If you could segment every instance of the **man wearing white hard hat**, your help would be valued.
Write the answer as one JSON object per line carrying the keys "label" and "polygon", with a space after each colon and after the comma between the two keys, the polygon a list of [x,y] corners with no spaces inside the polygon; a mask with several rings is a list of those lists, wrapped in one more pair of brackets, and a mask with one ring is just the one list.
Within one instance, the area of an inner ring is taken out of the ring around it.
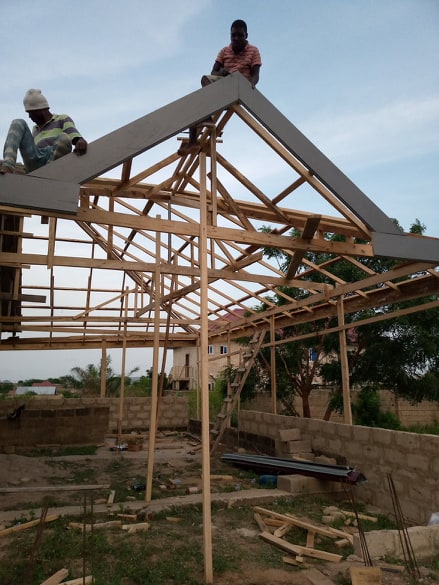
{"label": "man wearing white hard hat", "polygon": [[87,143],[76,128],[72,119],[66,115],[55,115],[50,112],[48,101],[39,89],[29,89],[24,96],[23,102],[25,110],[35,125],[31,133],[25,119],[16,119],[12,121],[4,146],[3,160],[0,166],[0,174],[15,173],[17,154],[20,150],[26,173],[30,172],[71,152],[73,145],[75,154],[82,155],[87,152]]}

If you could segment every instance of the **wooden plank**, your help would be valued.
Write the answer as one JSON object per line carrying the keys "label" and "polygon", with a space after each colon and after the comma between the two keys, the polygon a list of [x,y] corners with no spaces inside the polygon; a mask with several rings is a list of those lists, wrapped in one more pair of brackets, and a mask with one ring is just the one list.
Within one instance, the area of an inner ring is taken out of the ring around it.
{"label": "wooden plank", "polygon": [[133,524],[122,525],[122,530],[126,530],[128,533],[132,533],[140,531],[145,531],[149,530],[150,526],[150,524],[146,522],[141,523]]}
{"label": "wooden plank", "polygon": [[287,523],[283,524],[275,530],[273,534],[277,537],[281,538],[282,537],[293,528],[293,524],[291,523]]}
{"label": "wooden plank", "polygon": [[53,491],[84,491],[102,489],[107,489],[111,486],[108,484],[97,484],[93,485],[79,484],[75,484],[71,485],[43,486],[10,487],[4,487],[0,488],[0,493],[40,492]]}
{"label": "wooden plank", "polygon": [[92,575],[88,575],[88,576],[78,578],[66,581],[63,581],[62,585],[88,585],[92,583],[93,579]]}
{"label": "wooden plank", "polygon": [[71,214],[76,214],[78,206],[80,188],[79,184],[68,182],[42,178],[33,177],[29,175],[6,174],[1,176],[0,185],[0,205],[8,205],[28,209],[32,209],[49,212],[53,211]]}
{"label": "wooden plank", "polygon": [[350,511],[340,510],[343,514],[347,516],[356,518],[357,517],[361,520],[369,521],[372,522],[376,523],[378,520],[378,518],[360,513],[356,514],[355,513]]}
{"label": "wooden plank", "polygon": [[113,520],[115,521],[99,522],[93,524],[85,524],[78,522],[70,522],[68,525],[69,528],[78,529],[83,531],[85,526],[85,532],[91,532],[93,528],[93,530],[109,529],[122,528],[122,520]]}
{"label": "wooden plank", "polygon": [[259,535],[262,539],[278,547],[287,552],[311,557],[333,562],[340,562],[344,558],[340,555],[298,545],[290,543],[267,532],[264,532]]}
{"label": "wooden plank", "polygon": [[314,568],[305,571],[301,574],[313,585],[335,585],[335,583],[320,571]]}
{"label": "wooden plank", "polygon": [[379,567],[351,567],[350,570],[352,585],[382,585],[381,570]]}
{"label": "wooden plank", "polygon": [[115,497],[115,490],[111,490],[107,500],[107,506],[110,507],[113,505]]}
{"label": "wooden plank", "polygon": [[254,518],[258,525],[261,532],[267,532],[268,530],[268,528],[261,516],[260,514],[256,513],[254,513]]}
{"label": "wooden plank", "polygon": [[67,577],[69,571],[65,568],[63,568],[58,571],[50,577],[41,583],[41,585],[57,585]]}
{"label": "wooden plank", "polygon": [[[31,521],[25,523],[13,526],[0,531],[0,537],[4,536],[30,528],[31,528],[40,524],[40,519],[35,520]],[[52,522],[58,519],[60,515],[49,515],[44,519],[44,523]]]}
{"label": "wooden plank", "polygon": [[[268,515],[282,521],[282,523],[290,523],[307,530],[313,531],[319,535],[334,539],[335,538],[346,538],[353,544],[353,536],[340,530],[333,528],[314,524],[298,518],[292,514],[288,513],[284,514],[277,513],[255,505],[254,510],[259,513],[264,515]],[[267,520],[264,521],[268,524]]]}

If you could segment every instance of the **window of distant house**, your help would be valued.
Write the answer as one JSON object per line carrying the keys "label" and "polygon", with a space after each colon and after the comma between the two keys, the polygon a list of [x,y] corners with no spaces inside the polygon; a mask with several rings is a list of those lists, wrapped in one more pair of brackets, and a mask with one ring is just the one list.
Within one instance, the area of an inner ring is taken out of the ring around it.
{"label": "window of distant house", "polygon": [[220,354],[222,354],[223,355],[228,353],[228,349],[227,346],[223,345],[221,345],[220,348]]}
{"label": "window of distant house", "polygon": [[214,353],[213,346],[214,345],[209,345],[208,348],[208,354],[212,355]]}

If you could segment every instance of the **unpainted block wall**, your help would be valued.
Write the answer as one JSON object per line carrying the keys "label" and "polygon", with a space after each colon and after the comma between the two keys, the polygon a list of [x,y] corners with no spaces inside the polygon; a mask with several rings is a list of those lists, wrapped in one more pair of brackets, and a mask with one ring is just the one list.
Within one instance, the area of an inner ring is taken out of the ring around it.
{"label": "unpainted block wall", "polygon": [[[439,422],[439,406],[437,402],[426,401],[416,404],[412,404],[408,401],[401,398],[397,398],[391,391],[384,390],[380,392],[381,405],[382,411],[389,411],[398,417],[402,425],[406,426],[415,425],[429,425]],[[329,391],[324,389],[315,389],[310,396],[310,405],[312,417],[322,419],[325,413],[330,396]],[[259,393],[255,399],[242,405],[242,409],[253,410],[260,410],[264,412],[272,412],[272,400],[269,393]],[[296,396],[294,405],[298,413],[302,416],[302,405],[300,397]],[[342,416],[336,413],[332,413],[331,417],[331,421],[336,422],[343,422]],[[352,389],[351,394],[351,402],[354,403],[357,399],[358,391]],[[278,410],[282,410],[282,405],[278,402]]]}
{"label": "unpainted block wall", "polygon": [[109,406],[91,406],[71,405],[67,408],[53,403],[51,408],[42,408],[39,402],[26,405],[25,409],[18,418],[11,420],[4,416],[0,416],[0,451],[10,453],[29,448],[33,448],[38,445],[58,445],[95,444],[103,442],[108,427],[109,415]]}
{"label": "unpainted block wall", "polygon": [[[165,396],[160,399],[160,403],[158,417],[158,429],[188,429],[189,413],[188,402],[186,398],[178,396]],[[126,398],[124,401],[122,421],[122,428],[124,432],[148,430],[150,425],[151,405],[151,398]],[[118,398],[105,399],[110,409],[109,432],[116,432],[118,425],[120,403]]]}
{"label": "unpainted block wall", "polygon": [[[103,442],[106,434],[117,432],[120,407],[119,398],[86,397],[77,399],[58,397],[31,397],[0,401],[0,450],[33,446],[37,444],[90,444]],[[166,396],[160,399],[158,422],[159,429],[187,429],[189,417],[188,401],[184,397]],[[151,407],[151,398],[134,398],[128,397],[123,400],[122,432],[143,431],[149,430]],[[6,417],[23,403],[25,408],[20,418],[13,421]]]}
{"label": "unpainted block wall", "polygon": [[367,477],[367,483],[356,485],[355,492],[357,500],[372,505],[386,514],[393,514],[393,507],[388,484],[388,473],[390,473],[394,483],[403,514],[415,524],[423,525],[427,523],[432,513],[439,510],[439,436],[395,431],[329,422],[317,419],[307,419],[270,414],[261,412],[240,410],[239,425],[240,437],[258,436],[267,438],[266,443],[274,445],[279,455],[278,434],[279,429],[300,428],[302,439],[310,439],[313,452],[336,458],[339,463],[355,467]]}

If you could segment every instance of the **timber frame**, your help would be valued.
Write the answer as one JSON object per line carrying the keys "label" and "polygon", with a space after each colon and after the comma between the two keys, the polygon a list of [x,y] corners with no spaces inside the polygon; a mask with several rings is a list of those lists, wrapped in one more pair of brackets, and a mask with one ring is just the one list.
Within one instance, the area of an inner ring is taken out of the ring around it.
{"label": "timber frame", "polygon": [[[390,219],[256,89],[238,73],[192,93],[91,143],[85,157],[65,156],[28,175],[0,176],[0,351],[48,349],[100,349],[123,348],[123,368],[127,348],[153,347],[153,372],[159,372],[158,350],[193,345],[199,350],[203,459],[203,514],[205,581],[213,581],[210,497],[208,362],[208,344],[220,339],[239,338],[267,330],[274,362],[275,331],[296,323],[314,323],[331,316],[337,317],[341,348],[344,400],[348,405],[345,316],[366,308],[375,310],[368,322],[404,313],[391,307],[406,300],[419,301],[409,312],[439,306],[439,300],[430,301],[439,293],[439,239],[404,234]],[[153,381],[146,493],[146,502],[151,499],[158,392],[156,375]],[[179,157],[176,136],[188,127],[199,125],[200,153]],[[399,261],[392,270],[378,274],[357,259],[377,256],[393,257]],[[341,281],[332,270],[340,260],[351,262],[363,276],[354,282]],[[263,253],[268,248],[281,250],[292,257],[287,274]],[[261,164],[272,170],[276,189],[258,183],[258,168]],[[325,253],[326,260],[318,265],[305,258],[308,251]],[[332,210],[327,216],[310,210],[315,199]],[[276,306],[269,298],[275,291],[284,296],[284,305]],[[285,287],[307,292],[298,300]],[[202,121],[212,116],[216,127],[203,127]],[[311,281],[311,275],[324,275],[324,284]],[[26,232],[29,216],[33,216],[33,232]],[[263,301],[268,309],[262,313],[256,309]],[[122,421],[123,391],[121,387],[120,417]],[[239,143],[228,149],[237,134]]]}
{"label": "timber frame", "polygon": [[[3,175],[0,182],[0,210],[3,216],[15,218],[21,224],[27,215],[41,216],[47,229],[40,234],[10,231],[6,222],[2,227],[1,263],[3,278],[0,352],[12,349],[58,349],[133,347],[153,347],[157,322],[160,328],[159,345],[170,347],[199,343],[202,315],[201,215],[205,210],[207,319],[217,323],[210,336],[248,337],[255,328],[310,322],[337,314],[337,301],[342,298],[344,314],[413,299],[419,299],[421,310],[423,298],[438,293],[439,239],[405,234],[258,91],[252,90],[241,74],[235,74],[190,94],[91,143],[86,157],[67,156],[27,175]],[[275,160],[286,180],[282,189],[270,194],[236,163],[221,152],[238,121],[244,137],[242,147],[259,142],[262,146],[259,162]],[[212,115],[217,127],[200,130],[201,154],[179,157],[175,135]],[[354,283],[332,278],[331,267],[341,259],[347,259],[363,271],[364,277]],[[356,260],[379,255],[401,259],[399,266],[384,274],[376,274]],[[334,216],[296,209],[293,202],[308,194],[321,198],[334,209]],[[272,306],[266,298],[281,286],[296,287],[311,294],[300,302],[286,294],[283,307]],[[262,254],[265,248],[277,248],[292,256],[287,275]],[[218,325],[218,319],[237,308],[245,308],[248,316]],[[324,252],[328,258],[320,267],[303,259],[307,251]],[[32,281],[33,268],[43,267],[47,270],[41,284]],[[325,276],[331,283],[318,285],[308,279],[315,271]],[[261,314],[254,307],[264,301],[269,307]],[[157,297],[161,308],[158,321],[154,313]],[[343,241],[330,241],[328,235],[342,236]],[[158,298],[153,284],[158,277],[160,284]],[[270,226],[271,232],[261,231],[261,226]],[[149,154],[146,168],[142,153]],[[131,173],[137,163],[141,171]],[[292,228],[301,235],[293,238]]]}

